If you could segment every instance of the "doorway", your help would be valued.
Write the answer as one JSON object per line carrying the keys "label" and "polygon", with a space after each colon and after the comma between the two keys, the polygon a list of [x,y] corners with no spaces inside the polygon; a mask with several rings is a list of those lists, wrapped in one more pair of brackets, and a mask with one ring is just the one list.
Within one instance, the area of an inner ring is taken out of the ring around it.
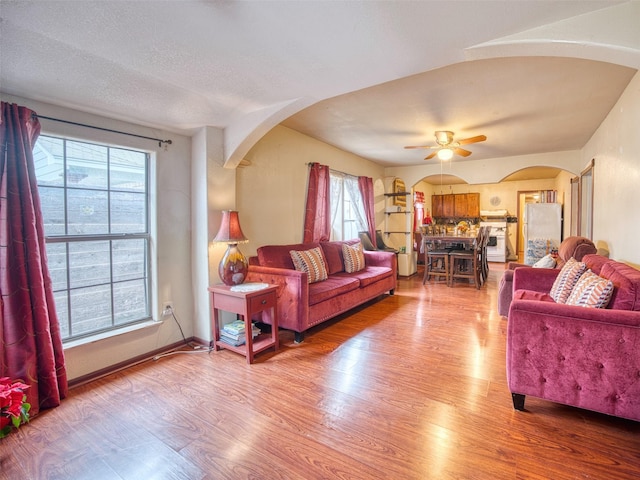
{"label": "doorway", "polygon": [[518,191],[517,216],[518,225],[516,238],[518,262],[523,264],[525,256],[525,247],[524,242],[525,238],[524,231],[524,217],[526,208],[526,204],[533,203],[540,203],[541,199],[541,193],[539,189],[534,191]]}

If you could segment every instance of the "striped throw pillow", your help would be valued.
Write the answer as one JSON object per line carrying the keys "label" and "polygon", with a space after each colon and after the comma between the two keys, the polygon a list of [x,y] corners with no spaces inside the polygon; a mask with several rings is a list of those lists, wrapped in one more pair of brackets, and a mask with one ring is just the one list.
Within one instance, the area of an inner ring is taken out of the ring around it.
{"label": "striped throw pillow", "polygon": [[580,277],[586,269],[586,265],[582,262],[575,261],[575,258],[571,257],[562,268],[555,280],[550,292],[550,295],[556,303],[565,303],[569,297]]}
{"label": "striped throw pillow", "polygon": [[580,278],[574,287],[569,297],[566,302],[567,305],[574,305],[592,308],[605,308],[608,304],[612,296],[614,287],[613,282],[598,276],[590,270],[587,270]]}
{"label": "striped throw pillow", "polygon": [[360,242],[353,245],[343,244],[342,247],[344,262],[344,266],[345,272],[350,273],[356,272],[361,270],[365,268],[365,259],[364,257],[362,244]]}
{"label": "striped throw pillow", "polygon": [[312,249],[304,251],[300,251],[292,250],[289,252],[296,270],[307,273],[308,283],[313,283],[325,280],[328,278],[325,260],[320,246]]}

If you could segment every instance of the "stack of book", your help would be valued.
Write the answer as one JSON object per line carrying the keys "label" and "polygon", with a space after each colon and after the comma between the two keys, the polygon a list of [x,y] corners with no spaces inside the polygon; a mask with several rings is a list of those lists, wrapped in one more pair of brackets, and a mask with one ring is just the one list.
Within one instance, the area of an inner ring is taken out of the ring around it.
{"label": "stack of book", "polygon": [[[228,344],[235,346],[239,346],[246,343],[246,337],[245,333],[246,329],[244,320],[237,320],[223,326],[223,327],[220,331],[220,340]],[[252,338],[254,338],[261,333],[260,329],[254,324],[252,324]]]}

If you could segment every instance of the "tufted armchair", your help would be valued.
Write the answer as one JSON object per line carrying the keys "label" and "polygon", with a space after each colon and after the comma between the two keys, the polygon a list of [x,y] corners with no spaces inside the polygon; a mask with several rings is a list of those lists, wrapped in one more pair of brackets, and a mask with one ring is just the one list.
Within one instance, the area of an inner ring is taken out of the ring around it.
{"label": "tufted armchair", "polygon": [[588,308],[581,306],[555,303],[548,294],[559,271],[555,269],[517,268],[514,274],[514,294],[508,316],[507,345],[507,379],[515,410],[523,410],[526,395],[633,420],[640,421],[640,271],[628,265],[597,255],[586,255],[582,260],[594,273],[613,282],[614,292],[607,308]]}
{"label": "tufted armchair", "polygon": [[[555,268],[558,269],[562,267],[566,261],[573,257],[580,262],[586,254],[595,254],[597,251],[596,247],[592,241],[584,237],[576,236],[571,236],[562,241],[559,247],[557,263]],[[524,264],[510,262],[502,277],[499,285],[498,306],[498,311],[500,315],[505,317],[508,315],[513,293],[513,274],[515,269],[521,267],[531,267]]]}

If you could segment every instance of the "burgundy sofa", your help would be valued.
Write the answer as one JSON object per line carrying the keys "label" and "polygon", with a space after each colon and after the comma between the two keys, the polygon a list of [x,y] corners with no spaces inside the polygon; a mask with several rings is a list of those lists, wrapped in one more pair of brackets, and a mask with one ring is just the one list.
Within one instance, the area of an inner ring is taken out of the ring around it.
{"label": "burgundy sofa", "polygon": [[[364,251],[365,269],[352,273],[345,272],[342,250],[342,243],[355,244],[358,240],[283,245],[261,246],[257,251],[257,255],[249,258],[249,270],[246,282],[262,282],[277,285],[277,311],[279,327],[295,331],[295,342],[302,342],[306,330],[325,321],[386,293],[393,294],[396,286],[397,259],[394,253],[382,251]],[[304,251],[320,246],[323,253],[328,275],[326,280],[308,284],[306,273],[295,270],[289,251],[293,250]]]}
{"label": "burgundy sofa", "polygon": [[[573,257],[580,262],[586,254],[595,254],[597,251],[595,244],[588,238],[577,236],[571,236],[562,241],[558,249],[558,256],[555,268],[561,268],[567,260]],[[508,315],[513,293],[513,273],[516,268],[524,267],[533,268],[533,267],[523,264],[510,261],[500,281],[498,299],[498,314],[505,317]]]}
{"label": "burgundy sofa", "polygon": [[525,395],[529,395],[560,403],[633,420],[640,421],[640,270],[596,254],[583,256],[583,263],[596,274],[613,282],[614,290],[607,308],[590,308],[555,303],[548,294],[559,271],[555,269],[518,268],[514,272],[514,293],[508,316],[507,343],[507,378],[515,410],[524,410]]}

